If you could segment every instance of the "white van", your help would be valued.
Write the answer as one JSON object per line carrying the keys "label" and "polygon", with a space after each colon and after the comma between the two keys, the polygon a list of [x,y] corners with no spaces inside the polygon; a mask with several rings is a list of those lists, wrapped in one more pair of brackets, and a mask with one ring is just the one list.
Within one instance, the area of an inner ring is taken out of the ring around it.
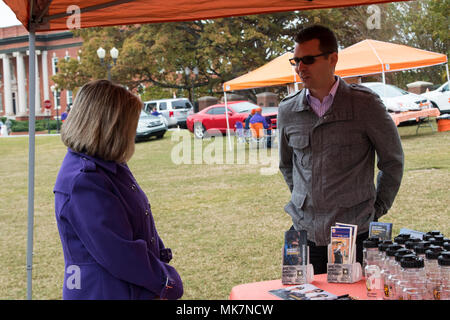
{"label": "white van", "polygon": [[145,101],[144,104],[144,110],[149,113],[152,113],[154,108],[160,113],[167,119],[168,125],[170,127],[179,125],[181,127],[186,127],[186,122],[187,116],[193,112],[193,106],[190,101],[186,98],[174,98],[172,99],[165,99]]}

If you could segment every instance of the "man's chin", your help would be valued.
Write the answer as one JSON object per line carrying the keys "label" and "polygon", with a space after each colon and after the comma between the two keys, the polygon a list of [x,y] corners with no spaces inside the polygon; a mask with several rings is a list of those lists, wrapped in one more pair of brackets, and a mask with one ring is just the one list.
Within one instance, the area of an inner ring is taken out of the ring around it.
{"label": "man's chin", "polygon": [[307,81],[303,80],[302,79],[304,89],[305,88],[309,88],[307,89],[311,88],[311,83],[310,82],[306,80]]}

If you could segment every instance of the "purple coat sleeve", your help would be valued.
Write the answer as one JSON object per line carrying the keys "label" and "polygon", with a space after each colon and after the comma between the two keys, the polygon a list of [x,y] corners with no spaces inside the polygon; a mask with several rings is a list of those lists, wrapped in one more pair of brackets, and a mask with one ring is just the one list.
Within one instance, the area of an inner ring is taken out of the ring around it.
{"label": "purple coat sleeve", "polygon": [[108,182],[101,175],[94,173],[81,173],[75,180],[67,213],[70,222],[78,236],[92,257],[104,268],[116,278],[141,286],[165,299],[176,299],[182,296],[183,288],[181,280],[177,272],[174,268],[160,260],[148,247],[146,242],[141,239],[134,240],[132,227],[128,219],[126,210],[117,196],[112,192]]}

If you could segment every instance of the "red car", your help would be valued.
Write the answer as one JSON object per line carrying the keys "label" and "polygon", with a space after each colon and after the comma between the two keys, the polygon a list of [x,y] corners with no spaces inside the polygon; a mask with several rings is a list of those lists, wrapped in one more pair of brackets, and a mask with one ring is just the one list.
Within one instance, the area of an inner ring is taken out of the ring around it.
{"label": "red car", "polygon": [[[225,103],[210,106],[197,113],[188,116],[186,122],[188,130],[194,133],[195,137],[200,139],[205,136],[206,131],[226,133],[227,128],[225,110]],[[237,121],[241,121],[244,125],[246,119],[251,112],[252,109],[260,108],[259,106],[247,101],[233,101],[228,103],[228,117],[230,130],[235,131],[235,125]],[[276,128],[276,122],[278,107],[262,107],[262,115],[271,119],[272,124],[272,128]]]}

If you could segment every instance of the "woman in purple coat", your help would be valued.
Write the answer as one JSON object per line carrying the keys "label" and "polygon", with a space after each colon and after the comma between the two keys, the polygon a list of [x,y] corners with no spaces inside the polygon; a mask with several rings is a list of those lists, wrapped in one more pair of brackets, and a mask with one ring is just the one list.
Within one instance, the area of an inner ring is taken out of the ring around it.
{"label": "woman in purple coat", "polygon": [[178,272],[168,264],[171,259],[171,250],[165,247],[157,232],[148,199],[136,181],[127,165],[128,161],[134,153],[134,142],[138,120],[142,107],[142,102],[134,95],[122,87],[105,80],[99,80],[85,84],[78,93],[71,111],[61,131],[61,137],[68,150],[58,174],[54,189],[56,218],[63,249],[65,264],[65,272],[63,288],[63,299],[179,299],[183,293],[183,286]]}

